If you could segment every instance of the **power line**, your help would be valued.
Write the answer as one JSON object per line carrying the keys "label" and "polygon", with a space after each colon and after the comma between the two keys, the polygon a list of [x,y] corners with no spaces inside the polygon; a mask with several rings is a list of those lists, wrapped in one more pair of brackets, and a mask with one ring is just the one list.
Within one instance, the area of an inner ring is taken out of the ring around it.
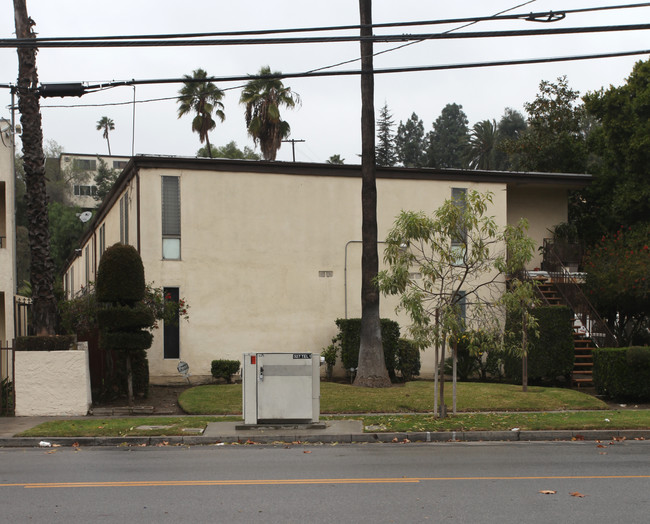
{"label": "power line", "polygon": [[[557,57],[546,57],[529,59],[453,64],[374,69],[374,74],[388,74],[431,71],[452,70],[476,68],[511,66],[597,59],[601,59],[650,54],[650,49],[641,50],[605,53],[586,55],[577,55]],[[282,74],[272,78],[299,78],[345,76],[361,75],[361,70],[351,70],[349,71],[323,71],[312,73],[292,73]],[[160,79],[134,80],[115,82],[109,87],[140,85],[183,83],[188,79],[182,78],[174,79]],[[40,106],[44,108],[100,107],[117,105],[131,105],[134,101],[102,104],[48,105]],[[266,77],[249,75],[245,76],[223,77],[213,77],[204,79],[204,81],[219,82],[235,82]],[[166,97],[136,101],[136,103],[144,103],[178,99],[176,97]],[[88,86],[90,90],[94,86]]]}
{"label": "power line", "polygon": [[[28,39],[11,39],[15,43],[26,42],[32,45],[40,46],[44,43],[51,42],[82,42],[105,41],[134,40],[158,40],[188,38],[225,37],[318,32],[353,30],[359,30],[362,25],[343,25],[341,26],[329,26],[254,30],[219,32],[185,33],[145,35],[117,35],[74,37],[51,37]],[[533,12],[520,14],[505,15],[506,12],[530,3],[529,1],[491,16],[458,18],[437,20],[425,20],[371,24],[372,29],[416,26],[476,23],[484,21],[513,20],[518,20],[540,22],[551,22],[563,19],[570,14],[650,7],[650,2],[631,4],[595,7],[553,11]]]}
{"label": "power line", "polygon": [[337,43],[368,41],[375,43],[385,43],[416,40],[421,41],[430,40],[465,39],[505,37],[538,36],[595,33],[643,30],[650,29],[650,24],[628,24],[630,25],[598,26],[546,29],[516,30],[452,33],[447,32],[422,34],[378,35],[363,37],[358,35],[317,37],[292,37],[248,39],[218,39],[198,40],[186,39],[170,41],[166,40],[149,40],[145,41],[133,40],[105,41],[75,41],[55,42],[47,41],[36,44],[33,39],[0,39],[0,48],[27,48],[31,47],[46,48],[102,48],[125,47],[180,47],[266,45],[291,44]]}

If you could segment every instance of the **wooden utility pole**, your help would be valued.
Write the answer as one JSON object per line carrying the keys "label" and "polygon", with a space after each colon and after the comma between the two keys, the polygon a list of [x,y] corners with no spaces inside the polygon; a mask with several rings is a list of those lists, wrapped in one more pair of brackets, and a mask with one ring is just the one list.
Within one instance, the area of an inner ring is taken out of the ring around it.
{"label": "wooden utility pole", "polygon": [[389,387],[391,383],[386,369],[382,343],[379,307],[380,298],[378,288],[374,281],[378,272],[379,264],[377,246],[377,201],[375,155],[374,82],[373,69],[372,18],[372,0],[359,0],[361,29],[360,33],[362,38],[360,43],[362,72],[361,77],[361,95],[362,101],[361,118],[362,152],[362,277],[361,303],[362,311],[358,368],[354,384],[358,386],[373,387]]}
{"label": "wooden utility pole", "polygon": [[[26,187],[26,206],[31,260],[30,265],[30,276],[32,292],[32,316],[35,335],[55,335],[56,301],[54,294],[54,266],[50,253],[50,238],[43,149],[43,139],[38,88],[38,78],[36,64],[36,46],[22,47],[17,48],[19,66],[17,88],[19,109],[21,117],[22,132],[21,136]],[[26,0],[14,0],[16,35],[18,39],[32,39],[36,36],[31,27],[36,23],[27,15]]]}

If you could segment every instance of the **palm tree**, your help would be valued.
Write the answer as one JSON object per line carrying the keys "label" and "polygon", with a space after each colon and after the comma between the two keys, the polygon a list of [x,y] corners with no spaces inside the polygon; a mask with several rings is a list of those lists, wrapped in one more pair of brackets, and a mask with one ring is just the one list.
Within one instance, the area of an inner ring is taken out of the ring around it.
{"label": "palm tree", "polygon": [[201,143],[206,143],[210,158],[212,158],[212,150],[209,139],[208,132],[216,128],[216,123],[212,117],[213,112],[223,123],[225,119],[224,106],[221,100],[225,94],[214,83],[205,81],[207,74],[202,68],[193,71],[192,76],[184,75],[186,81],[180,91],[177,101],[180,105],[178,109],[178,118],[192,112],[197,113],[192,122],[192,131],[197,132]]}
{"label": "palm tree", "polygon": [[468,160],[470,168],[475,169],[494,169],[497,138],[497,125],[495,120],[483,120],[474,125],[469,137],[468,152]]}
{"label": "palm tree", "polygon": [[280,106],[291,108],[300,103],[300,98],[298,94],[292,92],[290,87],[285,87],[280,79],[281,73],[276,71],[272,73],[269,66],[263,66],[259,72],[259,78],[251,79],[244,88],[240,97],[240,103],[245,105],[245,117],[248,133],[253,139],[256,145],[259,141],[262,154],[265,160],[274,161],[283,139],[288,137],[290,133],[290,125],[280,117]]}
{"label": "palm tree", "polygon": [[103,138],[107,140],[108,151],[109,157],[111,154],[110,144],[109,137],[109,131],[113,131],[115,128],[114,121],[104,115],[97,123],[97,130],[103,130]]}

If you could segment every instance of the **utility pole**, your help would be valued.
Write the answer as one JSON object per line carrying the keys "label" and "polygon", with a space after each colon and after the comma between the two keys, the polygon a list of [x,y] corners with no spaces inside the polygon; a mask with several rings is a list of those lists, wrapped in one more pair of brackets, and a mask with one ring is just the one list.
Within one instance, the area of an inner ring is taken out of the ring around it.
{"label": "utility pole", "polygon": [[282,140],[282,142],[287,143],[291,143],[292,145],[293,162],[295,163],[296,159],[295,154],[295,142],[302,143],[306,141],[301,139],[299,140],[295,139],[291,139],[289,140]]}
{"label": "utility pole", "polygon": [[[22,135],[21,134],[26,187],[26,206],[31,260],[30,265],[30,276],[32,291],[32,315],[34,331],[38,336],[55,334],[56,308],[56,300],[54,294],[54,266],[50,253],[50,239],[44,162],[42,124],[38,88],[38,78],[36,64],[36,46],[17,48],[19,66],[17,88],[19,110],[21,115]],[[31,27],[36,23],[27,15],[26,0],[14,0],[16,37],[20,39],[32,39],[36,36]]]}
{"label": "utility pole", "polygon": [[378,238],[377,225],[377,201],[375,155],[374,81],[373,68],[372,17],[372,0],[359,0],[360,11],[361,35],[360,47],[362,72],[361,77],[361,97],[362,101],[361,118],[362,152],[362,276],[361,302],[362,310],[358,367],[354,384],[358,386],[373,387],[389,387],[391,383],[386,369],[382,343],[379,304],[379,291],[374,281],[378,273],[379,265],[377,242]]}

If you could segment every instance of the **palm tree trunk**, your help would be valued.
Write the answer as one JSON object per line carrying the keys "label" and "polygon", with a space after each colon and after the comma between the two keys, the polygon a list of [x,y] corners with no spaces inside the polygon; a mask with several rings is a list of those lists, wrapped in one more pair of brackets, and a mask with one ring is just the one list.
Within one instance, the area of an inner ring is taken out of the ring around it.
{"label": "palm tree trunk", "polygon": [[[358,367],[354,384],[358,386],[373,387],[389,387],[391,383],[386,369],[382,343],[379,307],[379,291],[374,282],[379,266],[377,247],[377,219],[376,214],[377,200],[375,169],[374,89],[372,47],[372,41],[361,40],[362,73],[361,78],[362,112],[361,119],[362,141],[362,282],[361,298],[362,310]],[[371,0],[360,0],[361,37],[372,36]]]}
{"label": "palm tree trunk", "polygon": [[108,147],[108,153],[110,157],[111,155],[110,143],[108,133],[108,131],[106,134],[107,145]]}
{"label": "palm tree trunk", "polygon": [[[35,56],[36,48],[18,48],[19,75],[18,81],[19,110],[21,115],[23,154],[26,188],[26,203],[31,260],[30,265],[34,332],[38,335],[55,335],[56,305],[53,283],[54,279],[54,266],[50,253],[50,238],[44,163],[42,126],[40,110],[39,95],[35,89],[38,84],[38,79]],[[25,39],[36,37],[31,29],[33,21],[28,17],[25,0],[14,0],[16,34],[17,38]]]}

